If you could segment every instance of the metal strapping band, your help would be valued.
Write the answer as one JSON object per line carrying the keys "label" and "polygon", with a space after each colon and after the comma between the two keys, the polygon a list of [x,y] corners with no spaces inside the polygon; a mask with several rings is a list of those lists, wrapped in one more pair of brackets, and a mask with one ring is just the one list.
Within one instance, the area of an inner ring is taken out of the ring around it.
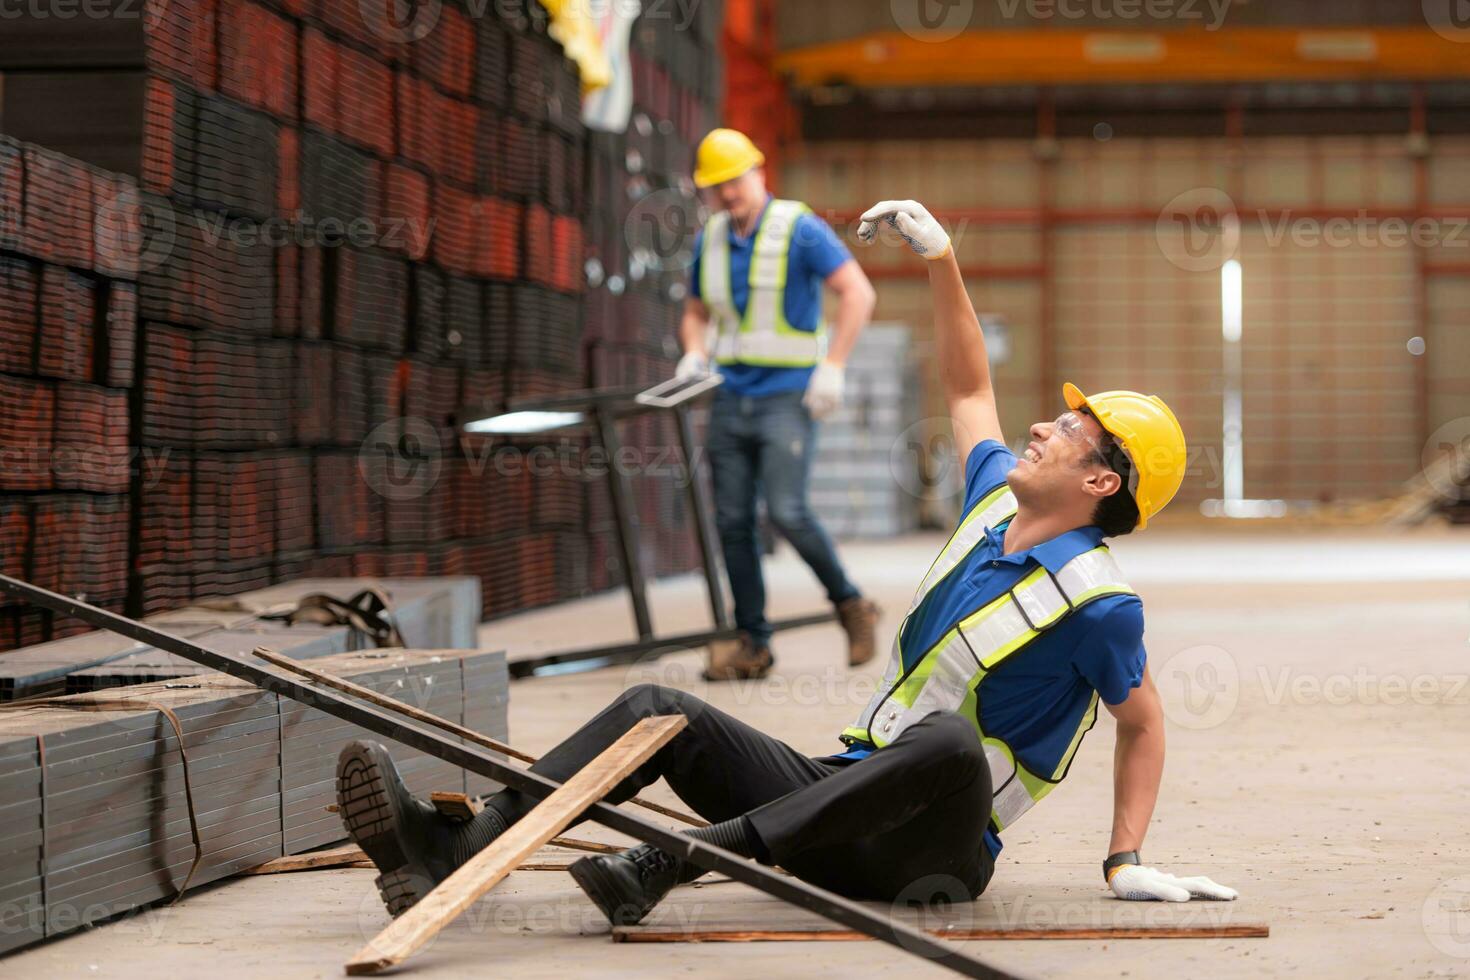
{"label": "metal strapping band", "polygon": [[[203,859],[202,842],[193,794],[188,761],[181,722],[172,709],[156,702],[123,698],[80,698],[76,695],[67,697],[34,699],[0,706],[0,712],[21,711],[43,708],[99,712],[106,711],[134,711],[144,709],[157,711],[167,719],[171,725],[178,743],[191,836],[194,847],[194,856],[182,886],[178,888],[172,904],[176,904],[183,896]],[[49,870],[49,857],[46,853],[47,836],[45,798],[46,787],[43,742],[38,735],[42,760],[43,840],[43,896],[45,878]]]}

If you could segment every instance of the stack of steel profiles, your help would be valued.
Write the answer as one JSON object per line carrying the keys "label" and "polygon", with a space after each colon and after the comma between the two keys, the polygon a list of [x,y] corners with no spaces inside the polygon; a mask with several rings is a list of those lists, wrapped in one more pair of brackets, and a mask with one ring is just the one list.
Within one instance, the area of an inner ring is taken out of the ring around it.
{"label": "stack of steel profiles", "polygon": [[[108,633],[92,632],[15,649],[0,657],[0,702],[65,694],[68,676],[76,672],[150,650],[146,645]],[[215,630],[217,625],[211,622],[176,622],[165,627],[181,636],[193,638]]]}
{"label": "stack of steel profiles", "polygon": [[44,907],[41,890],[43,821],[42,782],[37,740],[33,736],[0,733],[0,825],[6,832],[0,836],[0,954],[44,938]]}
{"label": "stack of steel profiles", "polygon": [[47,935],[53,935],[168,897],[183,884],[195,854],[178,740],[169,721],[148,703],[166,705],[176,714],[182,728],[194,809],[204,856],[194,883],[217,879],[281,854],[278,699],[237,686],[228,691],[143,685],[115,694],[141,704],[138,710],[94,712],[41,708],[0,719],[0,724],[42,737],[45,744],[45,888]]}
{"label": "stack of steel profiles", "polygon": [[97,302],[97,285],[94,279],[60,266],[46,265],[42,272],[40,301],[41,316],[36,372],[45,376],[76,381],[90,380],[94,375],[93,361]]}
{"label": "stack of steel profiles", "polygon": [[337,250],[334,339],[364,347],[380,349],[396,354],[402,353],[407,312],[409,266],[403,259],[384,252],[362,251],[345,247]]}
{"label": "stack of steel profiles", "polygon": [[[0,256],[0,372],[18,375],[31,373],[34,361],[38,326],[38,292],[40,280],[40,265],[21,258]],[[0,180],[5,180],[4,165],[0,162]],[[6,145],[0,142],[0,160],[6,150]],[[0,223],[7,219],[0,216]]]}
{"label": "stack of steel profiles", "polygon": [[[356,640],[347,626],[302,625],[291,627],[265,623],[257,626],[233,630],[216,630],[193,638],[195,642],[207,649],[233,655],[247,654],[262,645],[294,659],[306,660],[347,652],[352,649]],[[194,677],[208,670],[180,656],[155,649],[130,655],[103,665],[74,672],[66,678],[67,693],[80,693],[102,689]]]}
{"label": "stack of steel profiles", "polygon": [[[0,953],[174,896],[188,875],[196,854],[184,784],[185,754],[203,856],[189,884],[204,885],[274,857],[344,838],[340,818],[324,809],[335,800],[332,773],[341,744],[367,734],[222,674],[205,672],[188,686],[152,684],[66,698],[0,714],[0,932]],[[506,738],[506,671],[504,653],[396,649],[379,655],[341,654],[314,661],[312,666],[398,698],[413,701],[455,723],[472,725],[493,737]],[[413,792],[466,789],[462,770],[394,747]],[[62,706],[99,698],[128,699],[129,705],[84,712]],[[172,710],[183,732],[183,756],[173,727],[160,708]]]}
{"label": "stack of steel profiles", "polygon": [[[341,748],[361,734],[361,729],[298,703],[283,702],[281,711],[282,823],[287,852],[304,850],[342,839],[341,819],[325,809],[335,801],[335,764]],[[467,705],[462,651],[385,650],[359,653],[356,659],[334,658],[334,665],[350,666],[355,671],[354,682],[452,722],[464,725]],[[409,790],[422,797],[436,790],[466,791],[464,771],[415,750],[393,745],[394,759]],[[479,717],[493,721],[499,698],[505,688],[505,682],[480,688],[477,695],[492,706]]]}
{"label": "stack of steel profiles", "polygon": [[[345,600],[365,588],[383,588],[392,603],[394,620],[405,643],[421,648],[474,649],[482,607],[480,583],[466,575],[411,579],[351,578],[303,578],[232,597],[208,607],[195,606],[149,616],[147,621],[192,639],[229,630],[220,639],[235,637],[246,644],[258,630],[277,631],[284,627],[274,620],[259,620],[257,615],[292,609],[306,594],[323,593]],[[61,640],[22,647],[0,656],[0,702],[65,693],[69,676],[134,656],[150,664],[175,663],[151,648],[104,633],[89,633]],[[340,648],[350,651],[371,645],[371,639],[351,630]],[[76,682],[95,684],[109,672],[101,669],[90,675],[94,680]]]}

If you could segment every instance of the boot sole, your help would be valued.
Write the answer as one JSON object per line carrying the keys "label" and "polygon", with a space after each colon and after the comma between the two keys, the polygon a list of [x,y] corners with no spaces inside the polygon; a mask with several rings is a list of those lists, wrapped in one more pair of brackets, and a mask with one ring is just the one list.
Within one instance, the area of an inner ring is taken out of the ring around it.
{"label": "boot sole", "polygon": [[337,800],[340,813],[349,836],[368,856],[382,873],[374,881],[388,911],[395,919],[410,908],[433,888],[428,876],[416,870],[404,855],[394,832],[397,817],[390,801],[387,781],[375,752],[363,746],[355,746],[339,761],[337,776]]}
{"label": "boot sole", "polygon": [[576,883],[613,926],[629,926],[637,924],[647,915],[647,910],[640,910],[637,906],[620,901],[618,888],[612,878],[604,872],[594,858],[589,857],[580,859],[569,866],[568,871]]}

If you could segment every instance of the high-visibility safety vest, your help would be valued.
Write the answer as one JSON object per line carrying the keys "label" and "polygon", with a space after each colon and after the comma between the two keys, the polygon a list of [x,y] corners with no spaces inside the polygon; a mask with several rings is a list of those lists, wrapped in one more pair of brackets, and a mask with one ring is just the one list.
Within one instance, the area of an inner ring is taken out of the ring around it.
{"label": "high-visibility safety vest", "polygon": [[785,296],[790,248],[798,221],[811,210],[801,202],[773,199],[768,203],[754,240],[749,272],[749,296],[743,317],[735,307],[731,282],[730,217],[727,211],[714,214],[705,225],[701,254],[700,295],[711,315],[711,330],[716,362],[778,367],[808,367],[817,364],[825,353],[826,325],[819,320],[814,332],[793,327],[785,317]]}
{"label": "high-visibility safety vest", "polygon": [[963,616],[931,647],[905,670],[900,642],[905,625],[928,593],[949,575],[992,528],[1016,514],[1016,498],[1005,483],[987,492],[965,517],[920,584],[895,641],[892,656],[880,688],[854,724],[840,736],[847,744],[866,744],[880,748],[894,741],[911,725],[936,710],[960,713],[977,729],[990,768],[994,797],[990,824],[998,834],[1061,782],[1081,741],[1096,720],[1098,696],[1095,691],[1066,750],[1052,771],[1036,773],[1020,762],[1006,742],[985,732],[980,720],[984,681],[1004,662],[1023,653],[1025,647],[1083,605],[1106,596],[1132,593],[1106,546],[1100,546],[1073,558],[1055,575],[1039,565],[1005,593]]}

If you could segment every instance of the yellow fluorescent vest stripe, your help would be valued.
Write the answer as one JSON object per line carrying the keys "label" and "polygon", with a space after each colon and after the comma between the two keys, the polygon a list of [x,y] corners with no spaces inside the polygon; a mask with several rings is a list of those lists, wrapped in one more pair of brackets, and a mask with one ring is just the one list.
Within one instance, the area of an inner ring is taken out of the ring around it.
{"label": "yellow fluorescent vest stripe", "polygon": [[[1054,577],[1042,566],[1025,575],[1011,590],[967,616],[935,642],[905,675],[901,647],[896,638],[886,680],[857,721],[842,732],[844,739],[881,747],[891,743],[911,724],[933,710],[956,711],[972,723],[986,748],[996,796],[991,822],[1002,830],[1049,792],[1064,775],[1085,734],[1095,724],[1098,697],[1095,691],[1060,761],[1049,776],[1034,773],[1015,760],[1014,752],[1003,740],[986,734],[979,723],[979,695],[985,678],[994,669],[1083,604],[1105,596],[1133,592],[1122,579],[1105,545],[1071,559]],[[968,513],[928,571],[914,598],[910,616],[933,588],[958,566],[983,537],[984,527],[992,527],[1015,513],[1015,501],[1004,484],[984,496]],[[900,637],[908,619],[899,628]]]}
{"label": "yellow fluorescent vest stripe", "polygon": [[711,314],[712,347],[717,362],[783,367],[808,367],[816,364],[825,353],[826,325],[820,319],[814,332],[793,327],[785,317],[785,301],[790,249],[798,220],[811,210],[799,202],[775,199],[769,201],[753,244],[748,278],[749,294],[743,315],[734,307],[729,240],[729,215],[725,212],[714,214],[706,224],[702,247],[700,283],[702,299]]}

